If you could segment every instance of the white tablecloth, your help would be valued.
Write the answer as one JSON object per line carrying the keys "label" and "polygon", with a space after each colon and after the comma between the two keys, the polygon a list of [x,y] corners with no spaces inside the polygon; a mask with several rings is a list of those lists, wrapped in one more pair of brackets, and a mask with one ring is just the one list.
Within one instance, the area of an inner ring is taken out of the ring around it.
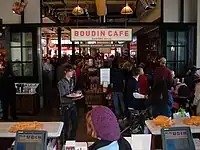
{"label": "white tablecloth", "polygon": [[[161,135],[161,128],[163,127],[157,126],[155,125],[152,120],[146,120],[145,123],[148,128],[150,131],[152,135]],[[189,127],[191,128],[191,132],[194,133],[200,133],[200,126],[189,125],[185,125],[182,120],[178,121],[176,120],[174,121],[175,123],[176,124],[171,127]]]}
{"label": "white tablecloth", "polygon": [[[48,132],[48,138],[56,138],[60,136],[61,134],[64,123],[62,122],[41,122],[43,125],[43,129]],[[8,132],[9,128],[14,124],[16,123],[14,122],[1,122],[0,125],[0,138],[14,138],[16,134],[14,133],[12,133]]]}

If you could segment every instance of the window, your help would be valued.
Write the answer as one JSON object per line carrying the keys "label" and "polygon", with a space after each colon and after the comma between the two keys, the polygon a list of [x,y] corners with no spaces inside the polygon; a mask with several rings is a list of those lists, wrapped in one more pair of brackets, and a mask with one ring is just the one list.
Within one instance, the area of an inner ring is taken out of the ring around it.
{"label": "window", "polygon": [[32,33],[30,32],[23,32],[21,33],[12,33],[11,35],[10,50],[12,69],[15,76],[33,76],[33,60],[32,37]]}
{"label": "window", "polygon": [[174,32],[168,31],[167,34],[167,45],[166,50],[167,62],[167,66],[171,69],[175,71],[176,75],[182,75],[184,74],[184,70],[185,66],[187,63],[187,51],[188,47],[187,38],[187,31],[182,31]]}

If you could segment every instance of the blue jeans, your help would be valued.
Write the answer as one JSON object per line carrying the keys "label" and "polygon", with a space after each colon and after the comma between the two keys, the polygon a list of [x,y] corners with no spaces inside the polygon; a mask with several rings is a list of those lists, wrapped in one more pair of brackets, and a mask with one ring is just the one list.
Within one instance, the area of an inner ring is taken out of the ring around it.
{"label": "blue jeans", "polygon": [[121,92],[112,92],[112,96],[114,107],[115,113],[118,118],[119,118],[125,115],[125,109],[124,100],[123,93]]}
{"label": "blue jeans", "polygon": [[152,113],[154,117],[157,117],[159,115],[163,115],[165,116],[172,117],[173,100],[173,98],[169,90],[168,95],[168,103],[160,103],[152,106]]}
{"label": "blue jeans", "polygon": [[[78,115],[76,105],[72,105],[70,108],[64,107],[62,109],[62,118],[64,123],[64,127],[63,128],[64,132],[65,140],[69,139],[70,140],[75,140],[76,138],[76,133],[78,126]],[[69,136],[68,137],[69,130],[69,126],[70,120],[72,125],[71,131]]]}

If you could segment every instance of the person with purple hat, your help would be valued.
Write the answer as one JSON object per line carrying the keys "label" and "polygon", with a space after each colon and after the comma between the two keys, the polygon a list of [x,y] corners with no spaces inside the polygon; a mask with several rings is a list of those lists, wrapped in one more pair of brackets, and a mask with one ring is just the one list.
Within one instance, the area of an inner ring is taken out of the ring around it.
{"label": "person with purple hat", "polygon": [[130,150],[132,149],[130,145],[120,134],[120,128],[115,115],[109,108],[102,106],[98,106],[94,108],[89,112],[87,113],[86,118],[87,131],[88,135],[92,136],[93,138],[98,139],[94,144],[89,147],[89,150]]}

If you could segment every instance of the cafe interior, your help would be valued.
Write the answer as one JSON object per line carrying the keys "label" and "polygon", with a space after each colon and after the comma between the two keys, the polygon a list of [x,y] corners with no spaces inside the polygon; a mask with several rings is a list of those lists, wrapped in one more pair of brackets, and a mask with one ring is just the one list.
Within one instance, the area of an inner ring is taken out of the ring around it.
{"label": "cafe interior", "polygon": [[[164,4],[163,0],[45,0],[41,0],[41,24],[36,24],[4,25],[0,31],[0,72],[10,64],[12,82],[15,88],[16,101],[8,103],[9,117],[5,120],[5,101],[1,100],[0,93],[0,116],[2,120],[0,124],[0,144],[4,143],[2,150],[9,148],[16,150],[117,150],[161,150],[193,150],[198,149],[200,142],[199,138],[200,130],[199,126],[200,122],[196,109],[199,105],[196,90],[199,84],[200,75],[197,68],[190,66],[196,63],[196,41],[196,24],[168,23],[163,23],[163,10]],[[167,73],[166,82],[164,78],[159,80],[164,81],[159,90],[155,92],[156,86],[155,78],[158,68],[164,68]],[[13,15],[23,15],[23,11],[30,4],[26,1],[13,3]],[[129,107],[129,100],[142,103],[142,109]],[[0,83],[0,89],[7,91],[1,85],[8,85],[4,74]],[[155,93],[159,93],[161,88],[165,90],[154,98],[162,102],[151,102]],[[140,88],[141,83],[145,87],[144,94]],[[170,114],[162,114],[166,107]],[[161,100],[167,97],[167,104]],[[159,112],[155,115],[155,108]],[[13,118],[13,111],[17,113]],[[168,88],[168,79],[171,83]],[[164,67],[158,66],[162,63]],[[182,86],[183,91],[179,90]]]}

